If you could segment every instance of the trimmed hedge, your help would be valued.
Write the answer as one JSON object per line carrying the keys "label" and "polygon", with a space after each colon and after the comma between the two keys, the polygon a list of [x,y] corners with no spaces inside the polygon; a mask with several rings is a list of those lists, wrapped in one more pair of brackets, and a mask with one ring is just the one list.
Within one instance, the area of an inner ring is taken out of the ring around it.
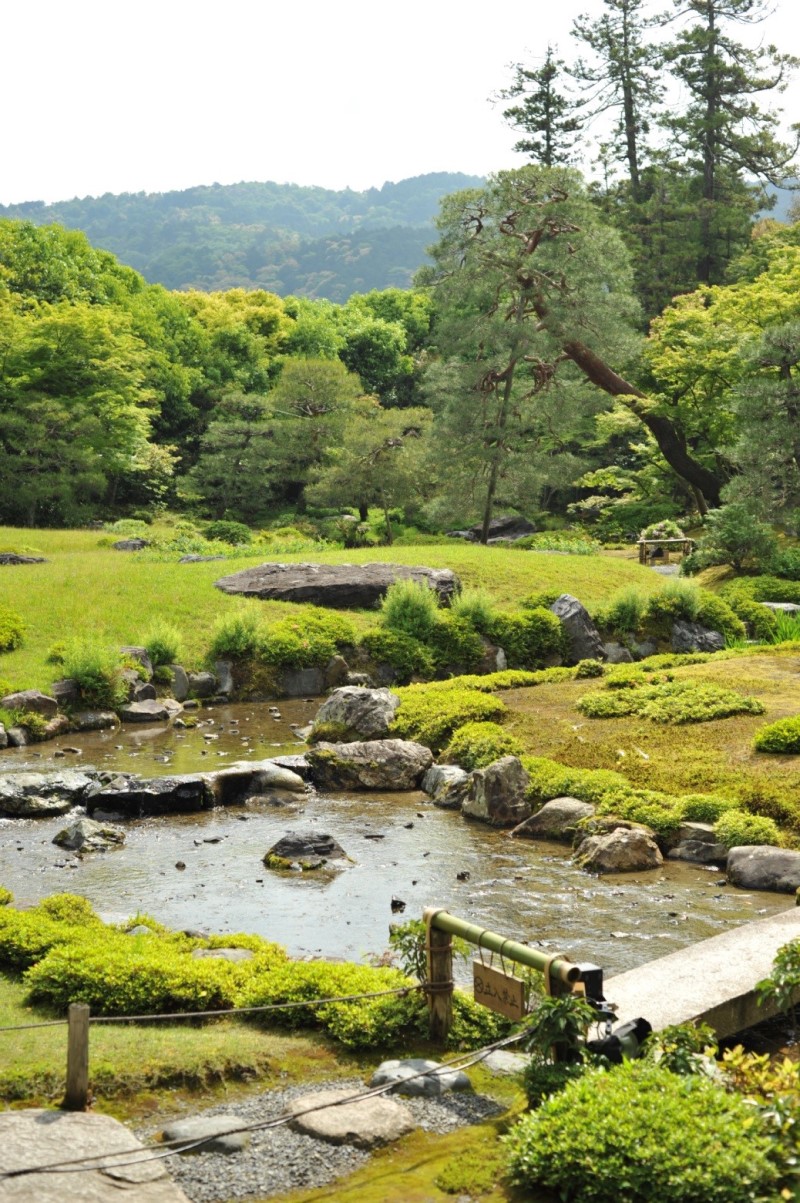
{"label": "trimmed hedge", "polygon": [[484,768],[502,757],[509,755],[521,756],[525,749],[520,741],[497,724],[492,722],[470,722],[456,729],[441,758],[446,762],[456,764],[468,771]]}
{"label": "trimmed hedge", "polygon": [[754,739],[755,751],[787,755],[800,753],[800,715],[778,720],[759,729],[756,733]]}
{"label": "trimmed hedge", "polygon": [[507,713],[507,708],[500,699],[471,689],[441,690],[412,685],[398,691],[401,701],[390,732],[393,736],[422,743],[437,754],[445,747],[456,730],[470,722],[494,721]]}

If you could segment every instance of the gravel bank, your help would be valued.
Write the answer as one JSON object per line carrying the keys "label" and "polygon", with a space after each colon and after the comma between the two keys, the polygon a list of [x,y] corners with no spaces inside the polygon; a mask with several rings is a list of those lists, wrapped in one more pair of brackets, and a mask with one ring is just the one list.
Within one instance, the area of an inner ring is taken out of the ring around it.
{"label": "gravel bank", "polygon": [[[166,1164],[172,1176],[194,1203],[222,1203],[227,1200],[276,1195],[298,1189],[324,1185],[353,1172],[368,1161],[369,1153],[349,1145],[333,1145],[294,1131],[286,1125],[252,1133],[250,1147],[236,1154],[187,1154],[168,1159]],[[397,1097],[409,1108],[420,1128],[432,1132],[445,1133],[463,1125],[480,1122],[502,1111],[492,1098],[465,1091],[433,1099]],[[351,1089],[355,1093],[365,1088],[361,1079],[347,1079],[333,1082],[308,1084],[265,1093],[235,1104],[221,1105],[201,1112],[204,1116],[221,1115],[239,1117],[243,1124],[257,1123],[285,1113],[290,1100],[305,1094],[326,1089]],[[160,1128],[137,1129],[136,1136],[149,1142]]]}

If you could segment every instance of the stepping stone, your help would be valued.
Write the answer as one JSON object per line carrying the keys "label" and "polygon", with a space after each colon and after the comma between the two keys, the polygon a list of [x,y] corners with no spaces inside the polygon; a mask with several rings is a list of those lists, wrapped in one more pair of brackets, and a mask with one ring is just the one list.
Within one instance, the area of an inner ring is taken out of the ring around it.
{"label": "stepping stone", "polygon": [[[370,1086],[376,1086],[394,1083],[393,1093],[399,1093],[409,1096],[438,1097],[445,1093],[456,1090],[471,1089],[471,1082],[463,1071],[444,1070],[438,1061],[418,1058],[402,1059],[382,1062],[375,1071],[370,1081]],[[417,1076],[422,1073],[426,1073],[424,1077]]]}
{"label": "stepping stone", "polygon": [[[235,1132],[246,1123],[241,1117],[231,1116],[199,1116],[173,1122],[165,1127],[161,1134],[163,1142],[180,1142],[177,1146],[179,1153],[201,1153],[218,1152],[228,1154],[240,1151],[250,1144],[250,1132]],[[203,1144],[183,1149],[182,1144],[190,1145],[201,1139]]]}
{"label": "stepping stone", "polygon": [[491,1073],[497,1076],[509,1076],[523,1073],[530,1061],[529,1057],[498,1048],[487,1056],[479,1063]]}
{"label": "stepping stone", "polygon": [[343,1101],[355,1097],[351,1089],[322,1091],[296,1098],[289,1106],[293,1114],[292,1127],[309,1135],[336,1144],[349,1144],[362,1148],[371,1148],[392,1142],[414,1130],[415,1123],[410,1111],[403,1105],[380,1095],[352,1102]]}

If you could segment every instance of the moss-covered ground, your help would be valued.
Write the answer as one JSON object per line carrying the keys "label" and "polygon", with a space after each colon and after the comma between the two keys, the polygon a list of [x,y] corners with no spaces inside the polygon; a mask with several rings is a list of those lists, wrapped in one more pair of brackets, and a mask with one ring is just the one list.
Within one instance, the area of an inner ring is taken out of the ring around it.
{"label": "moss-covered ground", "polygon": [[[269,618],[280,619],[296,610],[291,604],[238,599],[217,591],[212,584],[220,577],[263,562],[271,557],[264,550],[226,562],[177,564],[148,558],[148,553],[121,553],[108,546],[109,536],[97,531],[22,530],[0,527],[0,549],[45,556],[47,564],[0,567],[0,604],[19,611],[28,627],[24,646],[0,657],[0,677],[16,688],[48,688],[59,670],[47,661],[48,650],[69,638],[89,636],[113,646],[139,643],[156,621],[165,621],[180,630],[186,666],[199,667],[207,650],[216,618],[250,606]],[[386,547],[273,556],[285,562],[361,563],[383,561],[452,568],[466,586],[485,587],[500,606],[515,606],[528,595],[544,590],[573,593],[590,608],[624,585],[636,584],[646,593],[658,588],[663,579],[632,560],[613,555],[575,556],[448,543],[440,545]],[[375,614],[355,612],[350,617],[363,630],[374,623]]]}

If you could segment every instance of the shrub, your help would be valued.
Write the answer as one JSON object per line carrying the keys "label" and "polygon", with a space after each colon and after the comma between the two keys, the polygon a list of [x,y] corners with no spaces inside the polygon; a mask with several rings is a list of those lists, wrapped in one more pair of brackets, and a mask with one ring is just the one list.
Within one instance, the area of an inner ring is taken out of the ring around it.
{"label": "shrub", "polygon": [[757,520],[743,503],[731,503],[708,513],[706,520],[706,533],[699,543],[697,553],[698,559],[704,567],[714,564],[730,564],[738,573],[746,566],[758,569],[768,567],[776,556],[777,543],[770,527]]}
{"label": "shrub", "polygon": [[741,598],[762,602],[788,602],[800,605],[800,582],[784,580],[771,575],[760,575],[740,579],[724,584],[720,590],[720,595],[733,606]]}
{"label": "shrub", "polygon": [[678,725],[709,721],[742,713],[759,714],[764,712],[764,705],[756,699],[707,683],[682,680],[651,684],[634,685],[626,689],[616,688],[609,692],[604,690],[586,694],[577,701],[576,708],[589,718],[615,718],[633,714],[657,723]]}
{"label": "shrub", "polygon": [[355,630],[349,620],[341,615],[327,611],[320,607],[308,607],[299,610],[297,616],[282,619],[260,630],[257,656],[262,663],[278,667],[302,667],[323,666],[336,652],[340,645],[353,644],[356,640]]}
{"label": "shrub", "polygon": [[682,796],[679,800],[678,808],[682,821],[713,824],[726,812],[733,809],[738,809],[738,805],[734,800],[711,794],[690,794]]}
{"label": "shrub", "polygon": [[388,629],[399,632],[426,644],[439,618],[439,604],[437,592],[428,586],[410,579],[401,579],[390,585],[381,604],[381,621]]}
{"label": "shrub", "polygon": [[800,753],[800,715],[778,720],[759,729],[756,733],[754,739],[755,751],[779,754],[795,754]]}
{"label": "shrub", "polygon": [[541,606],[518,614],[497,612],[486,633],[496,643],[505,651],[509,667],[528,669],[540,667],[550,657],[563,657],[565,649],[565,638],[563,626],[557,616]]}
{"label": "shrub", "polygon": [[601,544],[584,533],[580,532],[558,531],[543,531],[543,532],[527,535],[515,541],[511,547],[515,550],[556,551],[562,554],[579,555],[595,555],[601,550]]}
{"label": "shrub", "polygon": [[523,766],[531,779],[526,794],[532,803],[540,804],[558,797],[568,795],[593,804],[599,803],[610,790],[629,789],[628,781],[620,774],[610,770],[591,770],[567,767],[547,758],[526,756],[521,758]]}
{"label": "shrub", "polygon": [[560,592],[555,590],[547,591],[543,590],[528,596],[521,601],[522,608],[527,610],[543,608],[549,610],[561,594]]}
{"label": "shrub", "polygon": [[208,655],[209,660],[224,659],[242,660],[255,658],[259,643],[259,617],[254,609],[243,609],[217,618],[212,634]]}
{"label": "shrub", "polygon": [[249,544],[252,540],[252,533],[246,525],[238,521],[219,520],[211,522],[207,525],[204,533],[206,538],[211,541],[218,541],[235,546]]}
{"label": "shrub", "polygon": [[8,906],[13,900],[13,893],[5,887],[0,886],[0,906]]}
{"label": "shrub", "polygon": [[477,667],[483,658],[484,648],[481,638],[474,627],[465,619],[445,614],[438,617],[428,639],[428,646],[432,653],[434,665],[438,669],[452,669],[467,670]]}
{"label": "shrub", "polygon": [[686,581],[674,580],[668,582],[662,589],[651,595],[648,599],[643,621],[644,629],[659,638],[667,638],[675,621],[695,621],[700,603],[699,592],[695,586]]}
{"label": "shrub", "polygon": [[603,676],[605,671],[603,664],[599,661],[590,659],[586,659],[578,662],[575,667],[574,678],[577,680],[598,678]]}
{"label": "shrub", "polygon": [[598,617],[599,624],[615,635],[635,635],[642,623],[647,606],[647,599],[637,587],[630,586],[615,592]]}
{"label": "shrub", "polygon": [[671,519],[663,519],[648,525],[641,530],[640,534],[640,538],[645,539],[658,539],[685,538],[684,533],[678,523]]}
{"label": "shrub", "polygon": [[490,625],[495,613],[495,606],[492,598],[487,590],[480,588],[467,588],[459,592],[453,600],[449,611],[453,617],[467,621],[479,632],[485,633]]}
{"label": "shrub", "polygon": [[406,684],[415,676],[426,677],[432,675],[434,670],[432,653],[419,641],[401,632],[382,628],[377,628],[365,633],[360,640],[360,645],[370,659],[377,664],[386,663],[393,668],[399,683]]}
{"label": "shrub", "polygon": [[680,827],[682,819],[673,797],[656,791],[627,788],[607,791],[598,807],[598,813],[615,815],[630,822],[639,823],[651,828],[658,835],[667,836],[675,832]]}
{"label": "shrub", "polygon": [[682,1077],[645,1062],[632,1061],[603,1072],[585,1074],[520,1121],[505,1139],[512,1182],[528,1190],[544,1187],[579,1203],[700,1203],[752,1203],[777,1194],[779,1173],[767,1124],[745,1100],[700,1077]]}
{"label": "shrub", "polygon": [[153,624],[144,637],[143,643],[154,668],[180,662],[182,652],[180,632],[172,625],[162,620]]}
{"label": "shrub", "polygon": [[744,624],[731,607],[724,599],[709,591],[701,589],[699,595],[699,604],[696,615],[696,621],[706,627],[721,633],[728,642],[744,638],[746,632]]}
{"label": "shrub", "polygon": [[122,666],[119,653],[113,649],[88,641],[73,640],[67,644],[64,655],[63,666],[64,675],[75,680],[78,686],[82,702],[89,706],[110,708],[114,709],[125,703],[127,696],[127,686],[122,677]]}
{"label": "shrub", "polygon": [[776,576],[795,581],[800,581],[800,547],[786,547],[776,554],[770,565],[771,570]]}
{"label": "shrub", "polygon": [[11,652],[23,644],[26,631],[26,627],[20,615],[9,608],[4,606],[0,606],[0,652]]}
{"label": "shrub", "polygon": [[506,706],[498,698],[472,690],[427,690],[423,687],[408,686],[400,691],[401,702],[392,727],[392,734],[397,737],[417,741],[427,746],[437,754],[447,745],[455,730],[469,722],[481,722],[495,720],[506,713]]}
{"label": "shrub", "polygon": [[717,840],[729,849],[746,845],[780,845],[780,835],[777,825],[772,819],[761,816],[748,814],[741,811],[730,809],[721,815],[714,825],[714,830]]}
{"label": "shrub", "polygon": [[506,755],[522,755],[524,748],[520,741],[497,724],[492,722],[470,722],[456,729],[444,751],[443,758],[447,763],[454,763],[468,771],[483,768]]}
{"label": "shrub", "polygon": [[740,620],[744,623],[747,630],[754,639],[760,642],[771,643],[776,641],[778,623],[775,613],[764,605],[743,596],[732,597],[728,600],[731,607]]}

